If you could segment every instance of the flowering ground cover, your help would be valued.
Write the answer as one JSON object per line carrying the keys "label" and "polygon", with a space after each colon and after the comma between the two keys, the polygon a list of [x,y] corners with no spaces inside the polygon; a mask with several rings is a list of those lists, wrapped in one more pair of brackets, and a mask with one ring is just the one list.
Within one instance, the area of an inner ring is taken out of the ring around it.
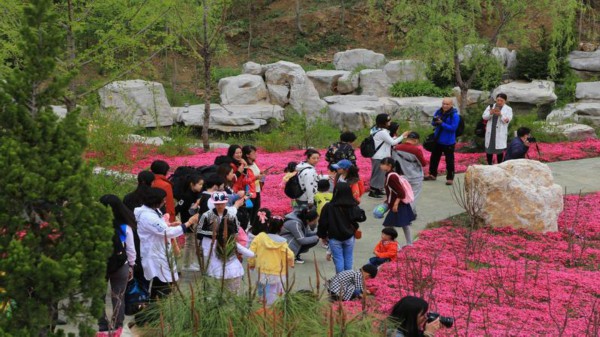
{"label": "flowering ground cover", "polygon": [[[299,162],[303,160],[303,150],[295,150],[276,153],[267,153],[259,150],[257,162],[261,169],[274,166],[266,178],[262,199],[262,205],[269,208],[276,214],[284,214],[290,210],[289,199],[284,195],[281,183],[284,169],[288,162],[293,161]],[[219,149],[209,152],[198,149],[193,150],[193,154],[188,156],[168,157],[157,154],[154,147],[137,145],[132,147],[129,157],[134,164],[127,168],[117,168],[136,174],[141,170],[148,169],[153,160],[160,159],[167,161],[172,168],[183,165],[199,166],[212,164],[216,156],[225,154],[227,149]],[[600,156],[600,140],[585,140],[585,141],[554,143],[550,144],[539,143],[540,157],[533,146],[529,152],[530,158],[547,162],[577,159]],[[456,172],[464,172],[469,165],[482,163],[485,159],[485,153],[462,153],[456,152]],[[371,170],[370,160],[360,156],[360,151],[356,150],[357,164],[367,188]],[[327,164],[322,158],[316,168],[320,174],[327,174]],[[445,170],[445,162],[443,157],[439,167],[441,175]],[[424,151],[425,156],[428,160],[431,153]],[[325,150],[320,151],[324,156]],[[465,144],[458,144],[459,148]],[[94,157],[90,153],[87,157]]]}
{"label": "flowering ground cover", "polygon": [[[539,234],[510,228],[470,230],[454,225],[449,219],[443,227],[422,231],[414,245],[401,251],[397,262],[383,265],[376,279],[367,281],[376,294],[370,310],[386,316],[394,303],[404,296],[409,294],[424,297],[430,304],[430,311],[439,311],[442,315],[455,317],[456,321],[452,328],[439,330],[439,336],[597,336],[600,332],[600,208],[600,193],[583,196],[566,196],[565,209],[559,218],[559,231],[555,233]],[[344,306],[353,310],[359,310],[361,303],[348,303]]]}

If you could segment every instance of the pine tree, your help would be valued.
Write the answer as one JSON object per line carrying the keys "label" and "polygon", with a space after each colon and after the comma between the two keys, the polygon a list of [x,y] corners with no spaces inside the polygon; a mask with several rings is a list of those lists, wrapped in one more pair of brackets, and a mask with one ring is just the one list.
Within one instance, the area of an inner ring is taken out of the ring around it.
{"label": "pine tree", "polygon": [[86,143],[86,129],[79,119],[78,111],[69,112],[63,120],[58,120],[50,108],[50,103],[60,100],[72,75],[58,72],[56,61],[62,56],[60,46],[64,46],[64,35],[54,12],[52,0],[32,0],[24,7],[19,48],[24,55],[19,64],[0,84],[0,185],[2,189],[0,196],[0,288],[5,288],[0,301],[12,301],[11,315],[0,315],[0,335],[7,333],[16,336],[51,336],[59,305],[72,318],[79,313],[90,313],[96,318],[103,307],[102,300],[106,285],[105,278],[106,262],[111,246],[111,233],[110,216],[106,209],[92,198],[89,180],[91,169],[82,158]]}

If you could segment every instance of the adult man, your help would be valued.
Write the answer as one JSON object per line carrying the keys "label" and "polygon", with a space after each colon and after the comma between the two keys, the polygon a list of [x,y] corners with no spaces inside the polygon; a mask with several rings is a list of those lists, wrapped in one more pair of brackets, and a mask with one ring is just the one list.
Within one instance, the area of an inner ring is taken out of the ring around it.
{"label": "adult man", "polygon": [[344,159],[351,161],[353,165],[356,165],[356,158],[352,144],[356,139],[356,135],[352,132],[343,132],[340,136],[340,141],[333,144],[329,146],[328,150],[325,156],[325,160],[329,163],[334,164]]}
{"label": "adult man", "polygon": [[456,131],[458,127],[460,118],[457,109],[453,107],[453,102],[451,98],[444,98],[442,102],[442,107],[436,111],[431,124],[435,127],[434,135],[435,139],[435,144],[430,158],[429,175],[423,180],[435,181],[437,176],[439,163],[442,153],[445,157],[446,165],[446,185],[452,185],[455,171],[454,154],[456,139]]}
{"label": "adult man", "polygon": [[531,130],[526,127],[520,127],[517,131],[517,135],[511,142],[506,151],[506,155],[505,160],[516,159],[521,159],[525,157],[529,149],[530,144],[529,137],[530,139]]}

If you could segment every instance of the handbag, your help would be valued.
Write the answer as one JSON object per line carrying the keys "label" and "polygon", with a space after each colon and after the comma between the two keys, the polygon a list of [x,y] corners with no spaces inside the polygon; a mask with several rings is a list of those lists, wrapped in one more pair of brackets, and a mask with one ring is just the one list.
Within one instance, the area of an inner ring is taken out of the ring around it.
{"label": "handbag", "polygon": [[432,152],[435,146],[436,140],[435,133],[430,133],[432,134],[428,135],[423,143],[423,147],[426,151],[431,152]]}

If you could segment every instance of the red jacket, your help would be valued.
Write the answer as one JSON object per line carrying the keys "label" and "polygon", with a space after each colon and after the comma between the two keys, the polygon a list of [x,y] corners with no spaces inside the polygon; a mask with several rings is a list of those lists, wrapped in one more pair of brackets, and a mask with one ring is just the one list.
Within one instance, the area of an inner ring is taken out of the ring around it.
{"label": "red jacket", "polygon": [[398,198],[401,203],[405,196],[405,192],[400,181],[400,176],[398,173],[391,171],[386,174],[384,187],[386,194],[386,202],[391,209]]}
{"label": "red jacket", "polygon": [[245,169],[243,174],[239,172],[239,167],[232,163],[231,166],[233,167],[236,177],[232,187],[235,192],[241,191],[245,191],[247,184],[249,187],[249,191],[252,195],[252,199],[256,197],[256,179],[252,170],[248,168]]}
{"label": "red jacket", "polygon": [[388,258],[392,260],[390,261],[395,261],[397,257],[398,249],[398,242],[396,241],[388,241],[380,240],[378,244],[376,246],[374,250],[375,255],[379,258]]}
{"label": "red jacket", "polygon": [[151,186],[156,188],[160,188],[166,192],[166,203],[165,205],[166,211],[170,216],[170,222],[174,222],[176,218],[175,217],[175,205],[173,193],[172,183],[163,175],[155,174],[155,179]]}
{"label": "red jacket", "polygon": [[414,145],[404,143],[396,146],[396,150],[410,153],[416,156],[422,166],[425,166],[429,164],[429,163],[425,158],[421,149],[418,147]]}

